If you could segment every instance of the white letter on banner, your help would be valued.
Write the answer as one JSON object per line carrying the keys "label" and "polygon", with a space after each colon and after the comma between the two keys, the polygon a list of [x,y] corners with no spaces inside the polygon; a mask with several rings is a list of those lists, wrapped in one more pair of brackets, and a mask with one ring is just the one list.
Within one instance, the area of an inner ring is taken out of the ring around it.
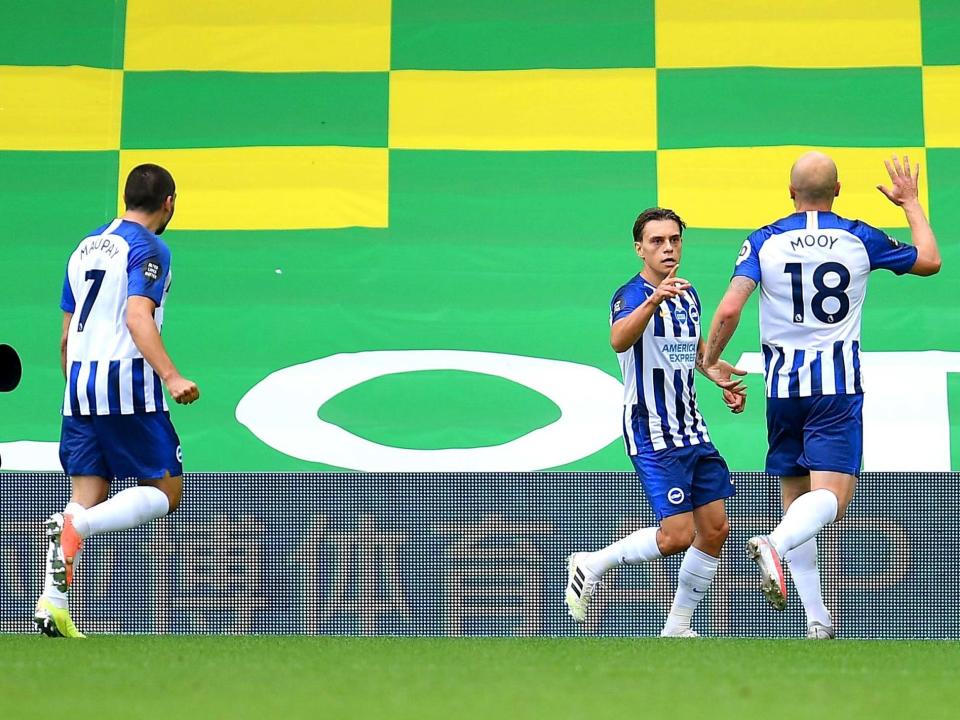
{"label": "white letter on banner", "polygon": [[[864,390],[864,471],[915,471],[920,472],[949,471],[951,467],[950,446],[950,426],[948,410],[947,373],[960,371],[960,352],[925,351],[921,352],[862,352],[861,356]],[[761,353],[743,353],[737,365],[748,372],[763,373],[763,362]]]}
{"label": "white letter on banner", "polygon": [[[283,453],[304,460],[364,471],[533,471],[569,463],[599,451],[621,435],[622,398],[623,388],[619,381],[595,367],[570,362],[487,352],[439,350],[374,351],[335,355],[276,371],[249,390],[237,406],[235,418],[266,444]],[[317,417],[319,408],[337,394],[374,378],[391,374],[433,370],[460,370],[505,378],[530,388],[552,400],[562,412],[559,420],[514,440],[497,446],[429,450],[396,448],[372,442]]]}
{"label": "white letter on banner", "polygon": [[32,472],[42,472],[46,471],[61,472],[62,468],[59,456],[59,441],[14,441],[12,442],[0,442],[0,465],[4,470]]}

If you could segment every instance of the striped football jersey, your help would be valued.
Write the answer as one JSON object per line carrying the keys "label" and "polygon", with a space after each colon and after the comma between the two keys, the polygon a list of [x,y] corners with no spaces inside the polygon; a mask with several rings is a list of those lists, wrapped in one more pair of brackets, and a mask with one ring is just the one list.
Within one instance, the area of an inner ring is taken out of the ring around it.
{"label": "striped football jersey", "polygon": [[[618,354],[624,385],[623,431],[628,454],[635,457],[638,453],[696,445],[710,441],[705,423],[697,405],[694,378],[697,349],[700,337],[701,302],[695,290],[691,288],[679,297],[665,300],[654,314],[638,341],[629,349]],[[637,308],[655,291],[655,287],[638,274],[615,293],[611,302],[611,325]]]}
{"label": "striped football jersey", "polygon": [[64,415],[97,415],[147,413],[168,409],[160,378],[138,350],[126,325],[127,298],[131,296],[147,296],[156,303],[155,320],[159,331],[162,327],[164,302],[171,282],[170,251],[160,238],[138,223],[116,219],[82,240],[68,261],[61,301],[61,309],[72,314],[67,337],[67,380],[62,411]]}
{"label": "striped football jersey", "polygon": [[864,222],[846,219],[827,211],[796,212],[750,234],[741,248],[733,275],[750,278],[760,286],[760,333],[764,359],[767,397],[776,398],[863,393],[863,382],[860,360],[861,315],[870,271],[883,268],[901,274],[910,271],[918,256],[915,247],[903,244]]}

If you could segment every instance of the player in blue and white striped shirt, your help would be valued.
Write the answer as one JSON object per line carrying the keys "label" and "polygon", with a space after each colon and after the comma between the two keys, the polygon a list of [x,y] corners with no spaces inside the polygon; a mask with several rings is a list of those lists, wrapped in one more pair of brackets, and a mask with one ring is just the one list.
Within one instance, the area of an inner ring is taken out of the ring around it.
{"label": "player in blue and white striped shirt", "polygon": [[[701,301],[691,284],[677,275],[682,253],[683,220],[671,210],[653,207],[641,213],[634,226],[635,251],[643,261],[643,270],[615,293],[611,303],[611,346],[617,351],[624,382],[623,430],[626,448],[656,515],[659,526],[644,528],[596,552],[571,554],[565,601],[574,620],[583,621],[602,574],[616,565],[641,563],[685,551],[678,578],[678,589],[662,635],[684,637],[697,635],[690,627],[691,616],[713,580],[729,527],[723,501],[735,493],[726,464],[712,444],[697,403],[693,374],[703,347],[700,335]],[[733,367],[725,366],[724,400],[733,412],[741,412],[746,401],[742,384],[730,378]]]}
{"label": "player in blue and white striped shirt", "polygon": [[765,365],[768,436],[767,472],[781,477],[785,516],[770,536],[750,538],[748,552],[762,570],[762,590],[773,607],[782,610],[787,602],[782,559],[787,562],[807,615],[809,639],[835,638],[832,619],[823,602],[817,567],[816,536],[825,525],[841,518],[853,495],[862,459],[862,413],[864,384],[860,364],[860,323],[869,272],[883,268],[898,274],[932,275],[941,269],[936,240],[917,197],[918,166],[912,174],[908,158],[886,163],[893,189],[877,186],[890,201],[904,209],[914,244],[904,245],[864,222],[848,220],[832,212],[833,201],[840,191],[836,165],[822,153],[806,153],[792,166],[789,191],[797,212],[751,233],[741,248],[731,284],[714,317],[704,363],[706,374],[722,383],[727,375],[719,357],[737,327],[743,306],[755,288],[760,287],[760,332]]}
{"label": "player in blue and white striped shirt", "polygon": [[[148,164],[132,169],[124,191],[126,213],[84,238],[69,259],[60,303],[64,314],[61,358],[66,383],[59,455],[65,472],[71,477],[72,495],[63,512],[55,514],[45,522],[49,539],[44,593],[38,602],[34,619],[42,633],[53,636],[82,637],[70,618],[67,597],[84,539],[92,535],[135,527],[174,511],[183,493],[180,442],[170,420],[162,384],[178,403],[191,403],[200,397],[196,384],[180,376],[160,338],[164,304],[171,280],[170,251],[160,237],[174,213],[176,192],[173,178],[164,168]],[[120,491],[107,501],[111,482],[135,479],[139,485]]]}

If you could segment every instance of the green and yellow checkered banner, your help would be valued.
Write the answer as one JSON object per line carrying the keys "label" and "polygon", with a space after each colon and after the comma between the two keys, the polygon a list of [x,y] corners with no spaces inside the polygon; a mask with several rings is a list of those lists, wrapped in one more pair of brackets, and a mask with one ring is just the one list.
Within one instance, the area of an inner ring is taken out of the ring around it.
{"label": "green and yellow checkered banner", "polygon": [[[922,198],[942,242],[946,271],[932,280],[875,277],[865,314],[863,347],[869,351],[907,352],[960,349],[960,306],[955,299],[960,182],[960,8],[953,0],[807,0],[796,2],[685,0],[476,0],[466,3],[431,0],[117,0],[11,0],[0,7],[0,245],[5,276],[0,289],[0,339],[21,349],[28,370],[20,390],[0,400],[0,441],[57,439],[62,385],[57,355],[59,289],[67,256],[84,233],[116,215],[123,177],[145,160],[169,167],[178,183],[177,213],[168,233],[175,276],[164,333],[176,363],[202,387],[198,406],[173,410],[192,471],[324,469],[324,465],[290,457],[260,442],[234,415],[242,396],[274,370],[335,354],[375,350],[473,350],[570,361],[619,375],[607,338],[608,297],[638,268],[629,232],[638,211],[654,203],[675,208],[690,224],[683,265],[710,309],[719,299],[745,232],[792,211],[786,188],[789,165],[806,148],[822,149],[837,159],[843,188],[835,209],[909,239],[902,213],[875,191],[890,153],[907,153],[922,164]],[[317,410],[320,418],[385,446],[427,449],[492,446],[515,439],[560,417],[556,404],[525,386],[477,372],[439,371],[388,375],[344,391]],[[736,469],[762,468],[764,439],[761,379],[751,375],[754,400],[743,419],[730,419],[709,387],[699,388],[714,439]],[[596,470],[628,468],[621,443],[614,439],[602,450],[560,468]],[[758,350],[754,306],[729,355]],[[960,413],[960,381],[948,374],[943,393]],[[960,469],[960,439],[953,439],[951,468]],[[960,438],[954,412],[951,438]]]}

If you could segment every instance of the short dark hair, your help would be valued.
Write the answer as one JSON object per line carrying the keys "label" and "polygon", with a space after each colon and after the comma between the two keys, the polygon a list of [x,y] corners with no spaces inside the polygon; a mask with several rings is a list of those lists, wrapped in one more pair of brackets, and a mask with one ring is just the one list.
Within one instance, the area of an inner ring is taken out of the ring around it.
{"label": "short dark hair", "polygon": [[171,174],[165,169],[155,164],[141,164],[130,172],[126,181],[124,192],[124,200],[126,209],[153,212],[161,208],[166,198],[174,195],[176,190],[174,181]]}
{"label": "short dark hair", "polygon": [[684,222],[676,212],[667,208],[653,207],[645,210],[639,215],[634,224],[633,229],[634,242],[641,242],[644,228],[648,222],[658,220],[671,220],[676,222],[680,229],[681,236],[686,226]]}

